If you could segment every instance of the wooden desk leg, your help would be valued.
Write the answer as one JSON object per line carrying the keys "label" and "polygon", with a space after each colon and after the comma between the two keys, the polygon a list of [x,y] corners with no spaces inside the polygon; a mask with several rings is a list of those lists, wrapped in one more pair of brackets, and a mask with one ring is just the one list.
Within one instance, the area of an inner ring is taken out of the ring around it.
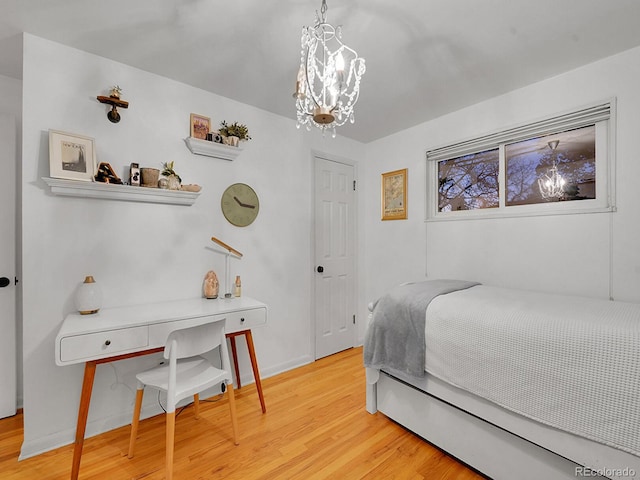
{"label": "wooden desk leg", "polygon": [[230,341],[231,348],[234,367],[236,378],[237,388],[240,389],[241,387],[241,383],[239,369],[236,344],[235,336],[231,335],[227,335]]}
{"label": "wooden desk leg", "polygon": [[96,362],[91,361],[85,363],[85,369],[78,414],[73,459],[71,474],[71,480],[77,480],[78,478],[81,458],[88,414],[95,375],[96,367]]}
{"label": "wooden desk leg", "polygon": [[247,330],[243,332],[247,343],[250,358],[254,376],[255,381],[263,413],[266,413],[266,407],[263,394],[261,383],[260,375],[257,362],[251,330]]}

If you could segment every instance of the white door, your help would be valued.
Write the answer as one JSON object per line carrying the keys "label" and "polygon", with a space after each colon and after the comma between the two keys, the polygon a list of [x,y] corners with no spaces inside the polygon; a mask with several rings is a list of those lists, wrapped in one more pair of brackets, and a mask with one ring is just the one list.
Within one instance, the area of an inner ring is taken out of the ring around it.
{"label": "white door", "polygon": [[352,166],[316,157],[315,162],[315,312],[315,339],[316,359],[353,347],[355,339],[355,282],[354,275],[355,213],[354,167]]}
{"label": "white door", "polygon": [[14,117],[0,114],[0,163],[2,174],[0,178],[0,352],[0,418],[14,415],[16,411],[16,289],[14,282],[16,271],[15,246],[16,196],[16,164],[15,141],[16,130]]}

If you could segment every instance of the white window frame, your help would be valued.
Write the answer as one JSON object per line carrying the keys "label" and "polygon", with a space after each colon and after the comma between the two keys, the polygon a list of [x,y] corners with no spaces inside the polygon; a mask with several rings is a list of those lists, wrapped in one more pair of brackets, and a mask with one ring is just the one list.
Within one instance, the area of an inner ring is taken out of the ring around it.
{"label": "white window frame", "polygon": [[[427,189],[427,221],[458,220],[477,218],[491,218],[609,212],[615,211],[615,97],[606,101],[595,103],[585,107],[538,121],[427,151],[426,155]],[[520,141],[596,124],[596,199],[506,206],[506,177],[505,145]],[[438,212],[438,162],[499,147],[499,206],[495,208],[442,212]]]}

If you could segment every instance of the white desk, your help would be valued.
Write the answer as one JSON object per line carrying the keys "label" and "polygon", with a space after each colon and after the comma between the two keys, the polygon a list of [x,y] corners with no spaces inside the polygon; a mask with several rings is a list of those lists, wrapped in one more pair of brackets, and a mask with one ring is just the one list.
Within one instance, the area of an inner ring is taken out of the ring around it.
{"label": "white desk", "polygon": [[239,382],[235,336],[245,335],[263,413],[266,411],[250,328],[266,324],[267,318],[267,306],[259,301],[246,297],[208,300],[201,298],[155,303],[151,304],[101,309],[96,315],[69,314],[65,319],[56,337],[55,350],[56,364],[61,366],[85,362],[85,369],[77,423],[71,479],[76,480],[78,475],[96,365],[162,351],[170,331],[226,318],[226,333],[231,343],[237,381]]}

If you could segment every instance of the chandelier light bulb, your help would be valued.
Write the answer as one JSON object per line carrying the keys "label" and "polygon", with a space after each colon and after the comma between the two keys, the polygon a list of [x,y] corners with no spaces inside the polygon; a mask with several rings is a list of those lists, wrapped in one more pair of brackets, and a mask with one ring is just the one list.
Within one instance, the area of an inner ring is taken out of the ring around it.
{"label": "chandelier light bulb", "polygon": [[343,73],[345,69],[345,61],[341,51],[338,51],[336,57],[336,61],[335,63],[336,67],[336,71],[340,73]]}
{"label": "chandelier light bulb", "polygon": [[548,141],[548,145],[551,150],[552,161],[552,165],[543,176],[538,179],[538,184],[541,195],[543,199],[558,199],[564,196],[564,186],[566,182],[563,177],[559,174],[557,166],[557,154],[556,150],[559,144],[559,140]]}

